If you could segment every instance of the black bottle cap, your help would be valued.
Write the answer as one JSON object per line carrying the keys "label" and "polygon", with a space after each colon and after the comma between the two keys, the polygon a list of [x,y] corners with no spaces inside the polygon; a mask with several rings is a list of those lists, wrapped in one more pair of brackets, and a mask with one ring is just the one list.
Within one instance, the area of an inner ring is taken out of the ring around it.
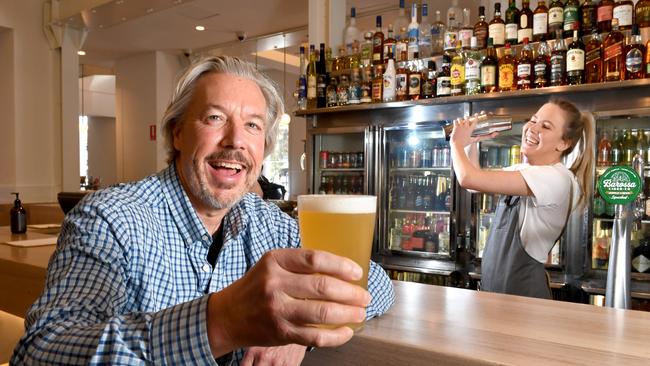
{"label": "black bottle cap", "polygon": [[16,208],[20,208],[22,206],[21,202],[19,198],[19,193],[17,192],[10,193],[16,196],[14,203],[14,207]]}

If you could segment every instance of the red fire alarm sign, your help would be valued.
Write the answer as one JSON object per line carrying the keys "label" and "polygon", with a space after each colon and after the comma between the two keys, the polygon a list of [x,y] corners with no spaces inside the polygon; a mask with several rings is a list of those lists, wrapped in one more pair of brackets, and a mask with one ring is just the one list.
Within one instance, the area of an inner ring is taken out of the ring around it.
{"label": "red fire alarm sign", "polygon": [[156,125],[150,125],[150,130],[149,128],[150,136],[150,141],[155,141],[156,139]]}

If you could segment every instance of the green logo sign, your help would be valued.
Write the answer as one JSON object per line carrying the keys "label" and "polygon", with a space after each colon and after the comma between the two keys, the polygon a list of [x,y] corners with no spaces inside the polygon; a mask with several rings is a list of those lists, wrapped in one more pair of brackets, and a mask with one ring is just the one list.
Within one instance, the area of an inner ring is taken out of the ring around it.
{"label": "green logo sign", "polygon": [[598,191],[605,201],[611,204],[625,204],[634,201],[639,194],[641,189],[641,181],[637,172],[630,167],[624,166],[615,166],[606,170],[601,176],[598,181]]}

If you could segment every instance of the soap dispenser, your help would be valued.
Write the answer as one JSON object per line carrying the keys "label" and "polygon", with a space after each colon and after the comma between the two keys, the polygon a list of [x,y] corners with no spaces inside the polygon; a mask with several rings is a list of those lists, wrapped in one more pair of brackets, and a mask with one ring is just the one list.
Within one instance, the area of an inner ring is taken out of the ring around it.
{"label": "soap dispenser", "polygon": [[14,203],[14,207],[10,211],[10,218],[11,232],[15,234],[25,233],[27,228],[27,224],[26,211],[21,202],[19,198],[19,192],[12,192],[16,197]]}

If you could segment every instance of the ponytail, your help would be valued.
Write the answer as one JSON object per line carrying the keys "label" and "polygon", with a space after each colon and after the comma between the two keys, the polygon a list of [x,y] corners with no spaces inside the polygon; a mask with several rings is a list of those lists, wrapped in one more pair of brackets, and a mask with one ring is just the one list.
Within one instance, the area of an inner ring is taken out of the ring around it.
{"label": "ponytail", "polygon": [[583,207],[592,196],[593,190],[592,176],[594,168],[594,145],[595,137],[595,121],[593,115],[587,112],[580,112],[574,104],[566,100],[553,98],[549,102],[558,106],[565,112],[567,119],[563,139],[570,142],[570,147],[563,152],[563,157],[575,151],[575,159],[572,165],[569,169],[577,178],[580,189],[580,196],[577,202],[577,207]]}

